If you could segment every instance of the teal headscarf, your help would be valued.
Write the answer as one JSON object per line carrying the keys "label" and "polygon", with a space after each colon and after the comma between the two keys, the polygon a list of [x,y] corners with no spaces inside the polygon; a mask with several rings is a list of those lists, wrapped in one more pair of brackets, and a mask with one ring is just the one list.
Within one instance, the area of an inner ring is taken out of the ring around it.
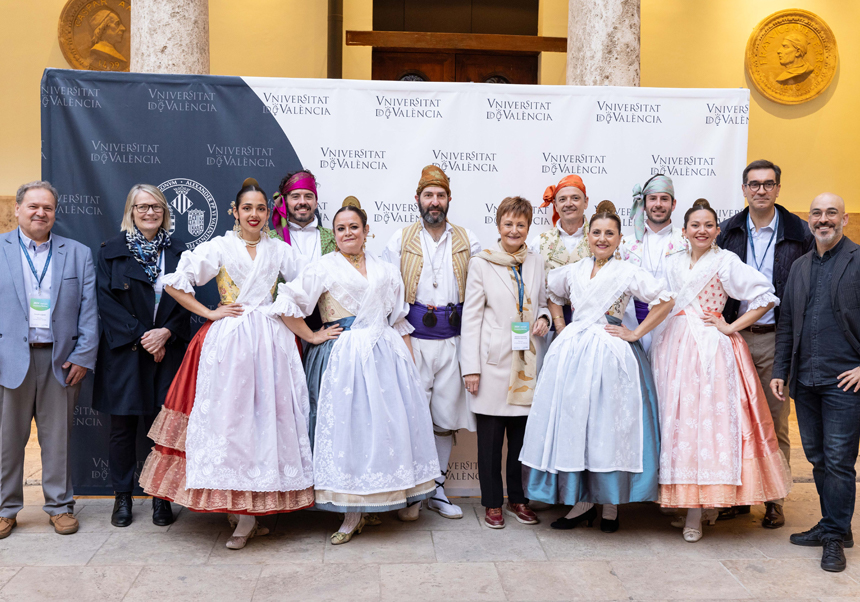
{"label": "teal headscarf", "polygon": [[633,204],[631,210],[631,214],[636,240],[643,241],[645,230],[645,197],[650,194],[668,193],[673,199],[675,198],[674,187],[671,178],[662,174],[658,174],[647,180],[644,186],[636,185],[633,189]]}

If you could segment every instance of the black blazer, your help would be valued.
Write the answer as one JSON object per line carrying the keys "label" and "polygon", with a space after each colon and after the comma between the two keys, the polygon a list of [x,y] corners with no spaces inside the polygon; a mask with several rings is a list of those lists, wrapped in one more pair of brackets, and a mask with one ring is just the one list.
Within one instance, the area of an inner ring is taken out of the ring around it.
{"label": "black blazer", "polygon": [[[124,233],[103,242],[99,250],[96,270],[97,292],[101,329],[100,344],[95,374],[93,408],[101,412],[120,415],[155,415],[162,406],[171,383],[182,361],[190,336],[190,313],[164,291],[154,321],[155,294],[145,272],[129,251]],[[140,343],[140,338],[149,330],[162,327],[170,330],[172,334],[166,345],[164,359],[158,364]],[[172,238],[172,244],[164,250],[164,274],[175,272],[181,253],[187,249],[183,242]]]}
{"label": "black blazer", "polygon": [[[775,207],[779,217],[776,236],[774,243],[774,261],[772,283],[775,288],[775,295],[782,301],[786,284],[790,270],[795,261],[814,247],[814,238],[809,229],[807,222],[796,216],[777,203]],[[747,257],[748,223],[749,207],[720,224],[721,232],[715,242],[720,248],[735,252],[746,264]],[[740,306],[740,301],[729,298],[723,311],[723,315],[727,322],[731,323],[737,319]],[[781,306],[776,306],[774,310],[775,321],[779,322]]]}
{"label": "black blazer", "polygon": [[[788,381],[791,394],[796,390],[797,367],[795,363],[803,327],[804,313],[809,292],[812,256],[814,251],[810,251],[795,262],[791,269],[785,293],[781,303],[782,310],[778,324],[772,378]],[[860,246],[846,237],[843,247],[833,260],[835,264],[831,286],[831,300],[834,312],[850,345],[860,354]]]}

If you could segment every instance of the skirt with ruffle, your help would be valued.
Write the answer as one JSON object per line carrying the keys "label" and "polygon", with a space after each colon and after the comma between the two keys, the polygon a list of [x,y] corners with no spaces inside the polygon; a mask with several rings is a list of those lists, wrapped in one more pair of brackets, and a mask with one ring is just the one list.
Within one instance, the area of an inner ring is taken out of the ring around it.
{"label": "skirt with ruffle", "polygon": [[165,402],[148,435],[156,444],[145,463],[140,476],[141,487],[149,495],[169,500],[197,512],[227,513],[253,515],[261,515],[294,511],[311,507],[314,503],[313,487],[297,491],[281,491],[265,492],[186,488],[186,466],[185,443],[189,417],[194,404],[199,363],[205,337],[214,322],[206,322],[191,341],[179,370],[169,390]]}

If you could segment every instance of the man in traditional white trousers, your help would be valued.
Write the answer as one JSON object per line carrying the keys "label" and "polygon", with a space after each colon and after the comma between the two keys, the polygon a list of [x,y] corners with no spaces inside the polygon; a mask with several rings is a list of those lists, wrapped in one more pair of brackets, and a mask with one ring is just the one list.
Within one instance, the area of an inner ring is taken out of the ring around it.
{"label": "man in traditional white trousers", "polygon": [[[447,213],[451,199],[449,179],[440,168],[430,165],[423,168],[415,199],[422,219],[396,232],[389,241],[381,257],[399,268],[405,285],[405,295],[411,309],[406,318],[416,330],[411,334],[414,358],[429,401],[439,462],[443,472],[436,481],[437,487],[434,496],[427,501],[427,507],[445,517],[453,519],[462,517],[462,509],[448,500],[444,490],[444,483],[456,431],[462,428],[475,432],[476,420],[467,403],[459,360],[460,330],[468,264],[471,257],[481,251],[481,246],[473,232],[448,222]],[[415,521],[418,517],[421,504],[417,502],[399,511],[398,516],[405,521]]]}

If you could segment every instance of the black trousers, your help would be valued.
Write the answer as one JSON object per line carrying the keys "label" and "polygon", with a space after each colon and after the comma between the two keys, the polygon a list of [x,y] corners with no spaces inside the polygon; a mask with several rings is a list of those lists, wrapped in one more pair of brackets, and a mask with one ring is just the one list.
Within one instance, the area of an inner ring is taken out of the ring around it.
{"label": "black trousers", "polygon": [[[137,466],[137,457],[136,453],[138,425],[139,421],[143,422],[144,433],[148,433],[157,415],[111,415],[111,425],[109,443],[109,466],[113,487],[115,493],[132,493],[135,487],[135,470]],[[153,441],[147,438],[148,443],[154,445]]]}
{"label": "black trousers", "polygon": [[481,492],[481,505],[490,508],[501,508],[504,502],[504,493],[502,475],[502,450],[506,433],[507,435],[507,447],[506,470],[508,501],[513,504],[528,503],[522,484],[522,466],[518,458],[522,447],[527,420],[527,416],[497,416],[477,414],[478,469]]}

